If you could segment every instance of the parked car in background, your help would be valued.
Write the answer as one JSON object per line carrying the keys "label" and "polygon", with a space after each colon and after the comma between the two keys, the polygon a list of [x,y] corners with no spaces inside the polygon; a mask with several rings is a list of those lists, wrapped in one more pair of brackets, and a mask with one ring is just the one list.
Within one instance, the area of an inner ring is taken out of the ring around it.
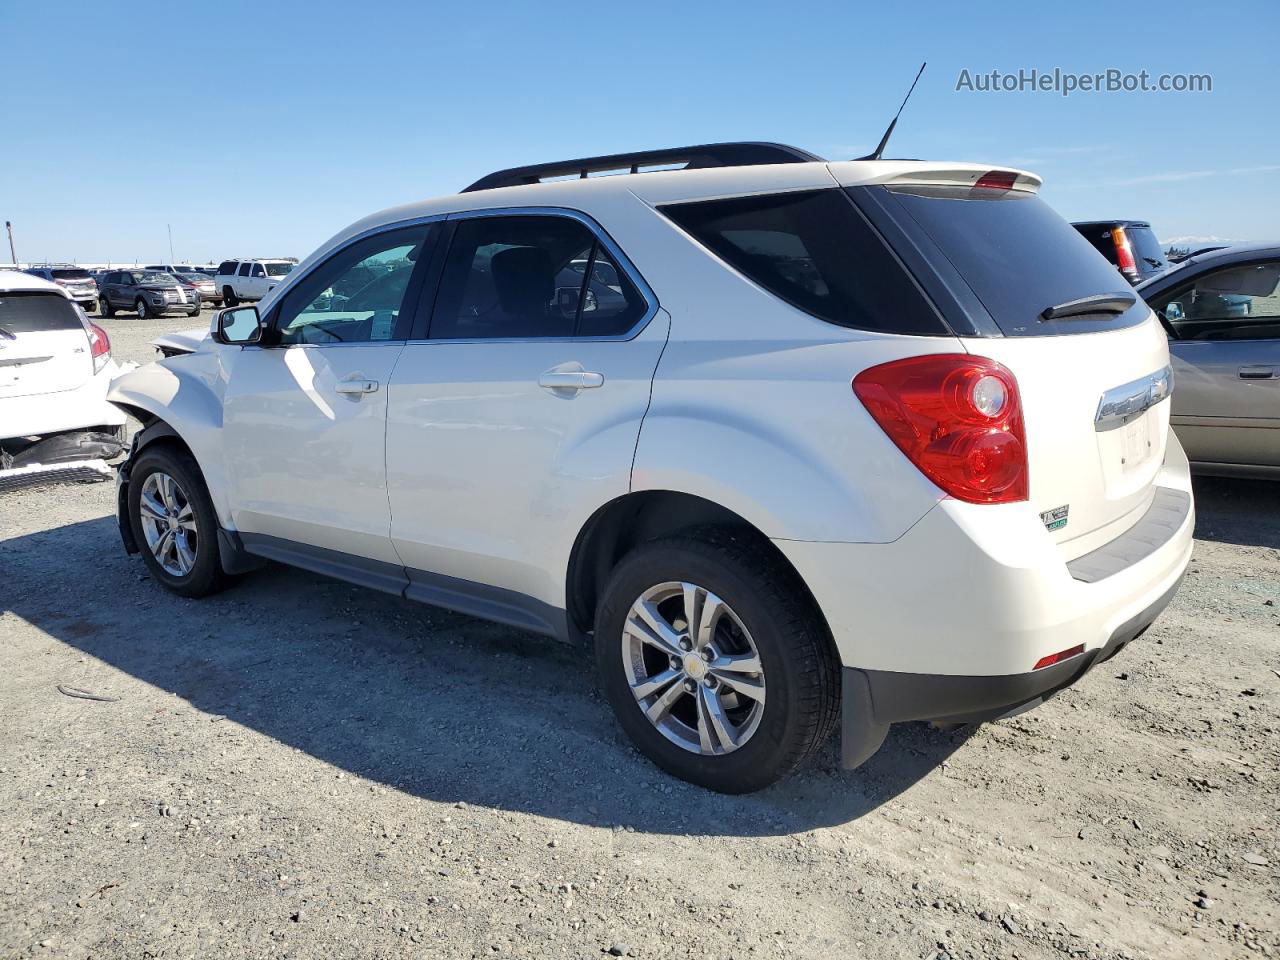
{"label": "parked car in background", "polygon": [[216,307],[221,307],[223,300],[212,277],[203,273],[192,271],[184,271],[171,274],[194,290],[199,301],[212,303]]}
{"label": "parked car in background", "polygon": [[1164,274],[1140,285],[1136,288],[1163,320],[1168,333],[1177,389],[1173,396],[1172,421],[1194,469],[1205,474],[1280,477],[1280,291],[1280,245],[1241,245],[1195,255]]}
{"label": "parked car in background", "polygon": [[140,318],[159,316],[167,312],[180,311],[195,317],[200,311],[199,295],[192,293],[190,288],[168,273],[136,269],[112,271],[105,275],[100,291],[100,304],[103,317],[112,317],[118,309],[136,312]]}
{"label": "parked car in background", "polygon": [[105,479],[111,475],[101,458],[119,455],[125,421],[124,411],[106,401],[108,383],[121,372],[112,358],[108,334],[89,320],[64,286],[18,271],[0,271],[0,490],[30,482],[35,475],[56,475],[58,479]]}
{"label": "parked car in background", "polygon": [[1141,221],[1125,220],[1076,222],[1072,224],[1109,262],[1116,266],[1131,284],[1136,284],[1165,270],[1169,265],[1164,253],[1149,223]]}
{"label": "parked car in background", "polygon": [[30,267],[24,271],[29,274],[53,282],[67,291],[70,297],[85,310],[90,313],[97,309],[98,299],[98,288],[95,280],[89,271],[71,264],[54,264]]}
{"label": "parked car in background", "polygon": [[[184,596],[203,596],[269,558],[593,647],[600,681],[621,725],[643,753],[672,774],[723,792],[758,790],[809,758],[840,719],[843,764],[855,767],[879,748],[891,723],[910,720],[977,722],[1036,704],[1072,683],[1145,631],[1174,594],[1190,559],[1194,518],[1187,461],[1168,426],[1169,343],[1153,312],[1039,196],[1040,178],[1015,169],[913,161],[829,162],[778,144],[721,144],[516,168],[486,176],[462,193],[372,215],[338,234],[255,305],[223,310],[194,352],[150,363],[116,381],[109,396],[143,423],[121,477],[120,531],[160,584]],[[667,171],[578,178],[581,171],[639,170],[652,164]]]}
{"label": "parked car in background", "polygon": [[219,265],[215,279],[215,284],[226,305],[234,306],[241,302],[253,302],[263,299],[298,263],[290,259],[255,259],[251,260],[228,260]]}

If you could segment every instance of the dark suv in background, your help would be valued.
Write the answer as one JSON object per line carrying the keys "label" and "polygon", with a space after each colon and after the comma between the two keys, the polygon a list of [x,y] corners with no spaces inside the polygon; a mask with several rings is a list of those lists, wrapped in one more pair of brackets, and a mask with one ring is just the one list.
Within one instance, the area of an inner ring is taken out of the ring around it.
{"label": "dark suv in background", "polygon": [[1166,270],[1170,266],[1149,223],[1131,220],[1080,221],[1072,224],[1108,261],[1115,265],[1131,284],[1136,284]]}
{"label": "dark suv in background", "polygon": [[182,311],[193,317],[200,313],[200,294],[167,273],[137,269],[108,272],[102,279],[99,299],[103,317],[112,317],[116,309],[132,310],[141,318],[160,316],[169,311]]}

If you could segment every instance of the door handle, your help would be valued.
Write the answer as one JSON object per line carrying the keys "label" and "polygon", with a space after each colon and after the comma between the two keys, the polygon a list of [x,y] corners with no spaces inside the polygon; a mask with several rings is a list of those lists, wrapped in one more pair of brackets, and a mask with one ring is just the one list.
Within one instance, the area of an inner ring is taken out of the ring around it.
{"label": "door handle", "polygon": [[1257,365],[1239,367],[1238,374],[1239,379],[1272,379],[1276,377],[1276,371],[1274,367]]}
{"label": "door handle", "polygon": [[539,386],[554,391],[574,391],[598,388],[604,384],[604,377],[600,373],[581,370],[566,370],[553,368],[541,374],[538,381]]}
{"label": "door handle", "polygon": [[334,388],[336,393],[347,395],[361,395],[376,392],[379,386],[378,381],[363,379],[349,379],[338,382]]}

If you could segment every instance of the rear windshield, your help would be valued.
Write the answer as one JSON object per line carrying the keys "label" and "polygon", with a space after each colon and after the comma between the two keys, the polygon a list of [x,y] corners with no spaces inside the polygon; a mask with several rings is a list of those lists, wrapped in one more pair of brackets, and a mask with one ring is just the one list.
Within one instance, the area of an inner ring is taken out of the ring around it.
{"label": "rear windshield", "polygon": [[735,269],[784,301],[822,320],[848,327],[899,334],[938,335],[947,333],[947,327],[882,240],[840,188],[675,204],[661,207],[663,213]]}
{"label": "rear windshield", "polygon": [[1123,315],[1089,314],[1046,321],[1040,316],[1046,308],[1098,294],[1132,294],[1132,288],[1083,236],[1036,195],[1023,192],[931,187],[895,187],[887,191],[900,212],[912,218],[934,242],[972,290],[1005,336],[1038,336],[1090,332],[1134,325],[1147,318],[1148,309],[1139,297]]}
{"label": "rear windshield", "polygon": [[37,292],[0,293],[0,347],[11,337],[19,334],[65,330],[84,329],[78,311],[70,301],[60,294]]}
{"label": "rear windshield", "polygon": [[78,280],[91,279],[91,276],[87,270],[83,269],[54,269],[50,271],[53,279],[72,280]]}
{"label": "rear windshield", "polygon": [[1167,269],[1168,264],[1161,246],[1150,226],[1135,227],[1130,225],[1126,230],[1137,267],[1144,277]]}

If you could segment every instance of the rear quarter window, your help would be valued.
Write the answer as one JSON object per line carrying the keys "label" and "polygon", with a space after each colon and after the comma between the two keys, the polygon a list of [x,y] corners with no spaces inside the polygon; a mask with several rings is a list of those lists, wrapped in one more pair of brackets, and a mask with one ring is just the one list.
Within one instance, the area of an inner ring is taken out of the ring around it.
{"label": "rear quarter window", "polygon": [[0,293],[0,329],[11,335],[66,330],[84,330],[83,325],[75,306],[62,295],[40,292]]}
{"label": "rear quarter window", "polygon": [[665,205],[660,211],[726,263],[780,299],[820,319],[843,326],[885,333],[944,336],[949,329],[875,230],[839,188]]}

